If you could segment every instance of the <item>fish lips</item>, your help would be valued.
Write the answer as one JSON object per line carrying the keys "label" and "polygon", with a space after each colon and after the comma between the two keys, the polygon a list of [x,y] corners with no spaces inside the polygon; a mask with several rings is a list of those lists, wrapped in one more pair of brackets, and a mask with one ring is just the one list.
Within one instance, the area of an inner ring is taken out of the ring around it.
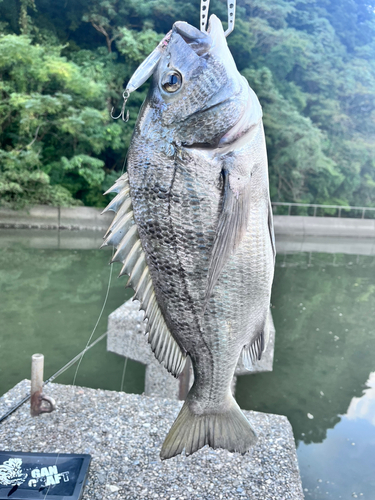
{"label": "fish lips", "polygon": [[182,37],[182,38],[197,55],[201,56],[207,53],[210,49],[213,43],[213,40],[209,33],[201,31],[191,25],[187,23],[182,21],[177,21],[173,26],[172,33],[176,33]]}
{"label": "fish lips", "polygon": [[206,54],[214,49],[214,51],[226,49],[229,53],[225,36],[221,21],[215,15],[211,15],[209,20],[208,31],[201,31],[188,23],[181,21],[174,23],[172,32],[178,33],[193,50],[199,56]]}

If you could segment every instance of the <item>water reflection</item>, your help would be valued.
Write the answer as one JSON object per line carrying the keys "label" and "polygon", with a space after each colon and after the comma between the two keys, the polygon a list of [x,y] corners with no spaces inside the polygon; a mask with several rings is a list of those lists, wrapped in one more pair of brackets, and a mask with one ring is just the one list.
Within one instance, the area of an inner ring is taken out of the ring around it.
{"label": "water reflection", "polygon": [[354,397],[350,404],[346,415],[349,420],[362,419],[368,420],[371,424],[375,426],[375,372],[372,372],[366,384],[368,388],[364,390],[364,394],[361,398]]}
{"label": "water reflection", "polygon": [[[282,254],[279,246],[272,300],[276,333],[274,372],[239,377],[236,395],[242,408],[286,415],[292,424],[298,446],[299,461],[306,497],[314,500],[348,498],[375,499],[375,374],[375,259],[371,245],[353,244],[356,249],[362,248],[363,255],[312,252],[320,248],[317,241],[309,243],[308,252],[288,253],[293,247],[286,245]],[[82,233],[53,234],[45,231],[46,241],[38,232],[3,232],[0,241],[0,323],[7,326],[0,331],[0,395],[29,374],[29,361],[32,354],[41,350],[46,356],[46,376],[50,375],[84,347],[102,306],[108,283],[108,254],[96,250],[98,244]],[[80,369],[78,384],[120,390],[123,359],[106,351],[103,342],[88,353]],[[123,280],[113,280],[108,303],[96,335],[105,332],[107,316],[127,298]],[[138,365],[129,363],[124,388],[129,392],[142,392],[144,385],[144,369]],[[74,371],[57,380],[64,383],[72,383]],[[340,248],[341,242],[334,242],[332,249]]]}
{"label": "water reflection", "polygon": [[[38,248],[26,248],[30,240],[21,240],[19,234],[17,244],[4,238],[0,249],[0,396],[24,378],[30,378],[30,358],[33,353],[42,352],[45,356],[45,378],[49,377],[84,348],[96,322],[106,295],[110,272],[110,253],[106,251]],[[96,388],[120,390],[124,358],[106,351],[105,339],[86,354],[80,367],[76,384]],[[106,331],[108,315],[130,297],[132,292],[125,288],[125,280],[115,280],[119,270],[119,265],[113,271],[112,285],[104,311],[93,340]],[[124,389],[129,392],[142,392],[144,387],[144,367],[134,362],[128,362]],[[75,366],[60,377],[56,382],[72,384]],[[50,237],[46,230],[47,244]]]}
{"label": "water reflection", "polygon": [[357,259],[350,255],[336,255],[334,263],[332,254],[291,254],[278,257],[272,298],[276,337],[274,371],[270,373],[244,376],[239,379],[236,395],[241,405],[245,408],[287,415],[292,424],[297,442],[320,442],[325,439],[327,429],[332,428],[340,421],[339,415],[345,414],[352,398],[360,395],[370,372],[375,369],[374,351],[375,347],[375,338],[373,326],[375,321],[375,285],[374,258],[361,256]]}
{"label": "water reflection", "polygon": [[310,444],[300,443],[298,450],[301,474],[303,480],[305,499],[320,500],[324,498],[336,499],[345,498],[361,498],[371,500],[375,499],[375,480],[374,476],[375,466],[375,373],[372,372],[366,384],[368,386],[361,397],[354,397],[350,403],[346,415],[342,416],[340,421],[333,429],[328,431],[326,440],[320,444]]}
{"label": "water reflection", "polygon": [[375,395],[374,387],[375,353],[375,262],[374,257],[337,254],[297,253],[278,256],[273,293],[273,315],[276,331],[274,372],[241,377],[238,382],[236,395],[241,407],[286,415],[291,422],[298,447],[298,455],[306,496],[315,500],[326,498],[351,498],[352,494],[362,498],[375,500],[375,428],[373,424]]}

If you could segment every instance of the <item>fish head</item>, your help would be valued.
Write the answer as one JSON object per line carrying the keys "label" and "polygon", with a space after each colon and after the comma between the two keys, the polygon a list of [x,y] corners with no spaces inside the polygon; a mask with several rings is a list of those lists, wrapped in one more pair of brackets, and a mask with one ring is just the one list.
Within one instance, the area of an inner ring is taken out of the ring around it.
{"label": "fish head", "polygon": [[[240,75],[227,44],[221,21],[216,16],[211,15],[207,32],[203,32],[185,22],[176,22],[171,31],[147,60],[152,60],[153,67],[151,72],[149,62],[143,75],[152,74],[152,82],[149,94],[142,111],[142,123],[149,116],[149,120],[163,128],[169,131],[168,138],[178,145],[189,146],[216,147],[234,140],[251,125],[260,121],[262,115],[259,102],[244,77]],[[235,127],[246,116],[244,127]],[[235,130],[235,134],[231,134],[231,130]],[[138,80],[143,81],[144,76]]]}

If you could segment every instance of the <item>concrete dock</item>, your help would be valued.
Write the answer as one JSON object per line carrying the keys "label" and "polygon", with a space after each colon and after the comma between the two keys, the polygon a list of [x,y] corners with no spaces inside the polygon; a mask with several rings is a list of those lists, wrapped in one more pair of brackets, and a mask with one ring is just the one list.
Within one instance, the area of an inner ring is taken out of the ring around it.
{"label": "concrete dock", "polygon": [[[44,391],[55,399],[58,405],[56,411],[33,418],[29,415],[29,405],[25,404],[0,425],[0,449],[6,451],[29,451],[57,453],[86,453],[93,456],[83,500],[136,500],[140,499],[199,500],[229,499],[260,500],[303,500],[303,496],[292,430],[286,417],[247,411],[244,412],[258,434],[258,442],[252,451],[243,456],[222,450],[213,450],[207,447],[188,457],[179,456],[161,463],[159,456],[162,443],[181,406],[181,402],[158,398],[55,384],[49,384]],[[29,391],[29,381],[24,380],[0,399],[0,416],[4,413]]]}

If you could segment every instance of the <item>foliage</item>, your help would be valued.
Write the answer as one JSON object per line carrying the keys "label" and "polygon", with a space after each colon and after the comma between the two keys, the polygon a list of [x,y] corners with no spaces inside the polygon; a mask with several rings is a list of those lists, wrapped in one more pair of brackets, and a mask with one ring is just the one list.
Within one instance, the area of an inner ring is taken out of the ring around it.
{"label": "foliage", "polygon": [[[122,105],[121,95],[125,82],[178,18],[196,25],[200,3],[181,0],[80,0],[67,4],[61,0],[8,0],[0,3],[0,30],[4,33],[0,40],[0,90],[2,97],[0,108],[0,187],[2,203],[80,203],[99,205],[104,203],[101,192],[122,170],[133,127],[146,89],[134,93],[129,101],[130,121],[127,125],[110,120],[109,112],[113,105]],[[277,201],[296,201],[328,204],[375,205],[375,15],[374,0],[238,0],[236,28],[228,41],[239,69],[257,93],[262,104],[269,157],[271,197]],[[213,10],[221,19],[226,20],[226,4],[224,0],[213,5]]]}
{"label": "foliage", "polygon": [[121,127],[109,120],[105,99],[106,91],[104,84],[95,80],[85,69],[61,56],[61,47],[33,45],[27,36],[7,35],[0,38],[0,65],[2,102],[0,106],[1,147],[0,154],[0,186],[2,202],[20,206],[27,203],[73,204],[73,196],[84,201],[96,191],[100,192],[102,183],[105,177],[104,162],[99,156],[107,150],[117,150],[121,148]]}

